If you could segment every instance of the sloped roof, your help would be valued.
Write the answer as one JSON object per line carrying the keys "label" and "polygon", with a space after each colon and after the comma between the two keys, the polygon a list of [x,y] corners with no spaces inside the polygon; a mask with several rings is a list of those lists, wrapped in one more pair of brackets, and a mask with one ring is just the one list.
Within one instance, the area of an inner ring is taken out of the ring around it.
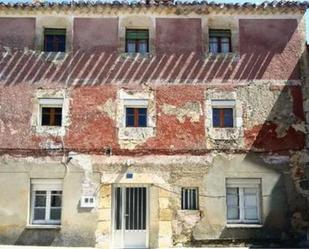
{"label": "sloped roof", "polygon": [[152,6],[200,6],[212,8],[230,8],[234,9],[241,8],[260,9],[269,8],[295,8],[306,9],[309,5],[307,1],[302,2],[296,1],[266,1],[259,4],[246,2],[242,4],[238,3],[218,3],[214,1],[209,2],[207,1],[185,1],[163,0],[157,0],[125,1],[109,1],[100,0],[96,1],[64,1],[60,2],[52,1],[46,1],[10,2],[0,2],[0,6],[12,8],[12,7],[21,8],[19,7],[29,8],[33,8],[66,7],[81,7],[110,6],[119,7],[123,6],[127,7]]}

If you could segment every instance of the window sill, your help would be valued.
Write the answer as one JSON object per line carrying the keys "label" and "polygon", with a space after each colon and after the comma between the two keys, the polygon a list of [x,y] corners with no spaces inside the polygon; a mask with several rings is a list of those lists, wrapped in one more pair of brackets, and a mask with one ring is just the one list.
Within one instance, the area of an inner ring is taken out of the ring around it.
{"label": "window sill", "polygon": [[239,127],[229,128],[217,128],[211,127],[207,129],[207,133],[208,132],[210,138],[216,140],[231,140],[238,139],[243,136],[243,129]]}
{"label": "window sill", "polygon": [[230,59],[234,61],[238,61],[240,58],[239,54],[235,52],[225,53],[211,53],[209,52],[205,54],[205,58],[210,60],[223,59]]}
{"label": "window sill", "polygon": [[143,58],[151,58],[154,56],[150,53],[129,53],[125,52],[127,53],[123,53],[120,55],[124,58],[130,58],[135,59],[136,57]]}
{"label": "window sill", "polygon": [[35,129],[36,129],[36,133],[43,134],[45,134],[57,136],[63,136],[65,133],[65,127],[63,126],[36,126]]}
{"label": "window sill", "polygon": [[236,223],[238,224],[226,224],[226,227],[229,228],[262,228],[263,226],[263,224],[257,224],[241,223],[242,224]]}
{"label": "window sill", "polygon": [[43,225],[39,224],[41,225],[37,224],[39,225],[34,224],[30,224],[25,227],[28,229],[61,229],[61,225],[55,225],[49,224]]}
{"label": "window sill", "polygon": [[54,61],[52,62],[62,61],[67,58],[68,53],[66,52],[50,52],[42,51],[42,58],[48,61]]}
{"label": "window sill", "polygon": [[146,138],[154,136],[154,128],[152,127],[121,127],[123,128],[119,128],[118,134],[118,138],[121,139],[139,140],[143,140]]}

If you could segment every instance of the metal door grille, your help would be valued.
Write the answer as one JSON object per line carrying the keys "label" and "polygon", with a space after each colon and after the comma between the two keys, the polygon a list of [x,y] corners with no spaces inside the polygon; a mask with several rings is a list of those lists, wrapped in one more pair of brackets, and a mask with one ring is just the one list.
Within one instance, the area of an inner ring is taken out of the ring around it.
{"label": "metal door grille", "polygon": [[146,230],[146,208],[147,202],[146,187],[124,187],[126,188],[117,187],[115,190],[115,208],[116,206],[115,215],[115,230],[121,230],[123,225],[124,220],[124,228],[127,230]]}

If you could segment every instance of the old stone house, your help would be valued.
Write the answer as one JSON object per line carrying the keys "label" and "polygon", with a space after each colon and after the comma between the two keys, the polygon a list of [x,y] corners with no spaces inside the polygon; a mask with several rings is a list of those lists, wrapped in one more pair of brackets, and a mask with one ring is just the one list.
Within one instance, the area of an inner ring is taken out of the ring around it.
{"label": "old stone house", "polygon": [[286,2],[250,4],[181,3],[168,1],[131,3],[109,2],[35,3],[0,4],[0,244],[95,246],[102,248],[151,248],[233,242],[263,243],[272,242],[300,243],[308,237],[308,184],[306,173],[306,115],[309,122],[309,99],[304,14],[307,4]]}

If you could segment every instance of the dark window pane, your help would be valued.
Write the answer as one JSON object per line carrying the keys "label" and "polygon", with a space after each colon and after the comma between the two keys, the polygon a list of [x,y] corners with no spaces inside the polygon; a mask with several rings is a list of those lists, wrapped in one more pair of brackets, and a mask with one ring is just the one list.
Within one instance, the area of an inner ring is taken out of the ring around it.
{"label": "dark window pane", "polygon": [[61,207],[61,195],[51,195],[51,207]]}
{"label": "dark window pane", "polygon": [[35,207],[46,207],[46,195],[36,195],[35,198]]}
{"label": "dark window pane", "polygon": [[115,198],[116,204],[115,202],[116,210],[115,214],[116,226],[116,230],[120,230],[122,227],[122,210],[123,206],[122,201],[122,189],[118,187],[118,188],[115,189]]}
{"label": "dark window pane", "polygon": [[147,127],[147,116],[145,115],[141,115],[143,116],[139,116],[138,121],[138,127]]}
{"label": "dark window pane", "polygon": [[224,127],[233,127],[233,109],[231,108],[225,108],[224,111]]}
{"label": "dark window pane", "polygon": [[45,35],[45,40],[44,42],[45,46],[44,51],[49,52],[65,52],[65,35],[57,35],[47,34],[49,35]]}
{"label": "dark window pane", "polygon": [[62,124],[62,108],[55,108],[55,119],[54,117],[55,122],[54,125],[57,126],[61,126]]}
{"label": "dark window pane", "polygon": [[61,208],[52,208],[50,211],[50,220],[60,220],[61,218]]}
{"label": "dark window pane", "polygon": [[61,126],[62,124],[62,108],[44,107],[42,109],[42,118],[41,125],[44,126]]}
{"label": "dark window pane", "polygon": [[34,218],[32,219],[37,220],[45,220],[45,208],[35,208],[34,211]]}
{"label": "dark window pane", "polygon": [[134,127],[134,116],[132,115],[127,115],[126,120],[126,127]]}
{"label": "dark window pane", "polygon": [[213,108],[213,127],[220,127],[220,109],[218,108]]}
{"label": "dark window pane", "polygon": [[147,115],[147,108],[138,108],[138,111],[139,115]]}
{"label": "dark window pane", "polygon": [[42,120],[41,125],[50,125],[50,108],[42,108]]}
{"label": "dark window pane", "polygon": [[131,115],[134,115],[134,108],[126,108],[126,114],[129,115],[127,114]]}

